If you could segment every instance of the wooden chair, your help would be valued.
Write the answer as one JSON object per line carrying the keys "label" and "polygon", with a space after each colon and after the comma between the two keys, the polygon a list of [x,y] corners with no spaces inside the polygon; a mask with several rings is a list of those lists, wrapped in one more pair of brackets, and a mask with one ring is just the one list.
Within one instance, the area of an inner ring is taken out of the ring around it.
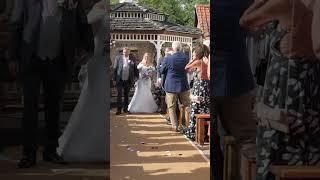
{"label": "wooden chair", "polygon": [[277,180],[320,180],[320,167],[310,166],[272,166],[271,172],[275,175],[276,179]]}
{"label": "wooden chair", "polygon": [[195,114],[196,120],[196,141],[199,145],[203,145],[204,144],[205,130],[205,126],[207,123],[207,121],[210,121],[210,114]]}
{"label": "wooden chair", "polygon": [[[210,122],[208,122],[208,132],[207,134],[209,137],[210,140],[210,135],[211,127]],[[209,142],[210,142],[210,141],[209,140]]]}
{"label": "wooden chair", "polygon": [[[256,148],[255,144],[243,144],[240,152],[241,156],[241,161],[240,166],[241,176],[243,180],[255,180],[256,178]],[[236,157],[235,148],[236,142],[234,137],[232,136],[224,136],[223,139],[224,153],[223,151],[224,161],[223,176],[223,180],[233,180],[232,177],[232,172],[235,168],[235,164],[234,164]]]}
{"label": "wooden chair", "polygon": [[223,180],[232,180],[231,173],[233,169],[233,165],[235,153],[234,144],[235,146],[235,138],[231,136],[226,136],[224,137],[223,138],[223,144],[224,150],[223,155],[224,153],[223,174]]}
{"label": "wooden chair", "polygon": [[242,179],[245,180],[255,180],[256,178],[256,145],[254,144],[247,144],[243,146],[241,150],[241,171]]}

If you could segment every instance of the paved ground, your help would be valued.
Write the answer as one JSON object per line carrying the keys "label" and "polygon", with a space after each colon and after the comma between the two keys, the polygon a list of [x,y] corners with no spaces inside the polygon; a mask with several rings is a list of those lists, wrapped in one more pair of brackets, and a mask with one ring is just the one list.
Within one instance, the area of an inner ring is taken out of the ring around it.
{"label": "paved ground", "polygon": [[136,114],[116,116],[113,114],[116,112],[111,112],[111,172],[110,176],[112,180],[120,180],[124,179],[137,180],[162,180],[166,179],[171,180],[209,180],[210,175],[209,170],[210,166],[209,163],[199,149],[194,146],[181,134],[170,131],[170,126],[166,124],[164,120],[158,114]]}
{"label": "paved ground", "polygon": [[[210,147],[209,142],[205,142],[205,144],[203,145],[198,145],[197,143],[190,140],[185,136],[185,137],[191,144],[197,148],[202,151],[203,155],[207,158],[208,162],[210,159]],[[165,120],[165,116],[161,115],[162,119],[163,117],[164,122],[168,122]]]}
{"label": "paved ground", "polygon": [[0,179],[3,180],[103,180],[110,179],[109,176],[110,172],[108,163],[81,163],[83,164],[75,163],[71,163],[67,165],[58,165],[50,163],[46,163],[42,161],[39,153],[37,166],[29,169],[25,169],[21,170],[16,168],[16,163],[20,156],[20,148],[15,146],[3,148],[0,154]]}

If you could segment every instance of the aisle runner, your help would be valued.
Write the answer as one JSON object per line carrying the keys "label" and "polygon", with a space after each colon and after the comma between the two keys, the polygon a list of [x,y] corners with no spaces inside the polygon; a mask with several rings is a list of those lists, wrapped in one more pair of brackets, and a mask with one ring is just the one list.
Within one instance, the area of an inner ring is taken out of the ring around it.
{"label": "aisle runner", "polygon": [[135,114],[115,116],[115,112],[111,112],[111,173],[110,175],[112,180],[166,180],[209,180],[210,175],[209,170],[210,166],[197,149],[188,142],[185,137],[178,133],[171,132],[169,127],[159,115]]}

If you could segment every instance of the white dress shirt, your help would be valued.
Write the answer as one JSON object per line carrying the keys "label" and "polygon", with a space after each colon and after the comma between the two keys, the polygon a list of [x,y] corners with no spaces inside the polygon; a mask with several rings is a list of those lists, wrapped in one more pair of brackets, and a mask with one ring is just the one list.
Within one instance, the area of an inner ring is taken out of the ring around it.
{"label": "white dress shirt", "polygon": [[129,57],[127,57],[123,56],[123,61],[122,76],[122,80],[128,80],[129,78],[129,61],[130,63]]}

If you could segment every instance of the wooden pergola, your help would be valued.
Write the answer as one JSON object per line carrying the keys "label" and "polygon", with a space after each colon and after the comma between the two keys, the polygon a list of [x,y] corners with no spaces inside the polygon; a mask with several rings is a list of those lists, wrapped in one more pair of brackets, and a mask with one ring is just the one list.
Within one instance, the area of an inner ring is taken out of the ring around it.
{"label": "wooden pergola", "polygon": [[164,43],[171,43],[175,41],[179,41],[184,44],[188,46],[190,50],[189,52],[191,58],[192,46],[194,40],[201,38],[202,34],[201,30],[197,28],[193,27],[188,27],[166,21],[166,14],[147,7],[141,6],[133,1],[127,0],[112,6],[110,16],[111,24],[111,41],[112,47],[117,45],[117,43],[125,42],[138,43],[149,43],[153,44],[156,50],[156,61],[158,65],[161,54],[161,50]]}

